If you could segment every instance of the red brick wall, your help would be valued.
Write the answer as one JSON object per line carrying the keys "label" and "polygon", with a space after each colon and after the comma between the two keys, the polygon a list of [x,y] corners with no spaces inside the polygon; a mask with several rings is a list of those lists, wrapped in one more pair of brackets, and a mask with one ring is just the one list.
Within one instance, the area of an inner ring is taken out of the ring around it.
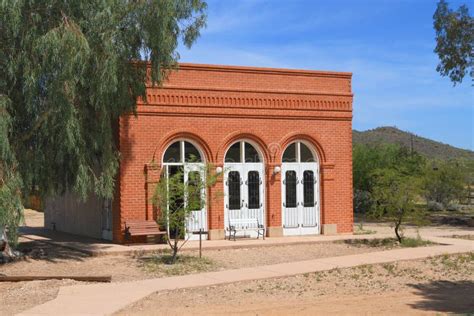
{"label": "red brick wall", "polygon": [[[123,224],[128,219],[153,219],[153,210],[149,202],[154,183],[158,180],[161,158],[166,147],[179,137],[194,140],[205,153],[205,160],[217,166],[222,166],[226,149],[235,141],[243,138],[253,140],[263,152],[266,166],[266,203],[267,225],[273,227],[281,226],[281,184],[280,174],[272,175],[274,165],[281,165],[281,155],[286,145],[295,140],[302,139],[311,143],[318,152],[321,172],[321,224],[337,224],[338,233],[351,232],[353,220],[352,203],[352,108],[351,73],[344,73],[290,70],[260,68],[181,64],[179,71],[173,72],[163,87],[148,87],[147,102],[138,101],[138,116],[126,115],[120,119],[119,132],[121,159],[118,199],[116,207],[120,212],[114,227],[114,240],[121,243]],[[224,204],[222,199],[216,200],[211,196],[223,189],[221,181],[208,194],[209,229],[224,228]],[[153,156],[158,164],[150,166]]]}

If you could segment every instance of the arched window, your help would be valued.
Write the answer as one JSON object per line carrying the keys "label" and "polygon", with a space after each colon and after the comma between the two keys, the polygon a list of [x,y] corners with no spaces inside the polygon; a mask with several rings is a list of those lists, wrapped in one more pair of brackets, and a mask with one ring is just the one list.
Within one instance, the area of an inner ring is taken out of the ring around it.
{"label": "arched window", "polygon": [[258,163],[263,161],[259,153],[256,149],[251,143],[244,141],[239,141],[230,146],[225,156],[225,163]]}
{"label": "arched window", "polygon": [[316,158],[312,150],[306,145],[302,142],[292,142],[286,149],[283,154],[282,161],[284,163],[313,162],[317,162]]}
{"label": "arched window", "polygon": [[187,141],[176,141],[169,146],[165,152],[163,158],[163,164],[173,164],[194,163],[201,163],[203,160],[200,151],[191,143]]}
{"label": "arched window", "polygon": [[[162,175],[169,180],[172,176],[178,183],[167,183],[167,192],[172,192],[167,196],[172,196],[168,202],[168,211],[175,212],[186,207],[191,210],[186,219],[186,232],[189,238],[194,238],[192,232],[197,231],[200,229],[206,230],[207,224],[207,216],[205,202],[206,196],[205,183],[204,158],[199,149],[191,142],[184,140],[179,140],[170,144],[163,154],[163,164]],[[177,232],[169,232],[172,236]]]}

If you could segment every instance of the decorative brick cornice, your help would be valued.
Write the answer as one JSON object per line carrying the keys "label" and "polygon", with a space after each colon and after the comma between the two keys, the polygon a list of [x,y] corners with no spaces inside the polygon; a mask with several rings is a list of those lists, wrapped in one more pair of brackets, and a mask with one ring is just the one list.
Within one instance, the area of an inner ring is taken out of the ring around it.
{"label": "decorative brick cornice", "polygon": [[352,111],[352,97],[348,96],[342,97],[332,97],[327,96],[318,98],[314,97],[309,98],[269,97],[232,96],[210,95],[204,95],[180,93],[163,93],[163,89],[147,89],[147,104],[141,100],[137,101],[139,105],[158,106],[162,105],[167,106],[215,107],[262,109],[266,109],[313,110],[338,111]]}
{"label": "decorative brick cornice", "polygon": [[223,72],[249,73],[266,74],[272,74],[296,76],[326,77],[352,79],[352,72],[323,71],[315,70],[293,69],[277,68],[262,67],[242,66],[218,65],[208,64],[180,63],[178,69],[185,70],[210,71]]}

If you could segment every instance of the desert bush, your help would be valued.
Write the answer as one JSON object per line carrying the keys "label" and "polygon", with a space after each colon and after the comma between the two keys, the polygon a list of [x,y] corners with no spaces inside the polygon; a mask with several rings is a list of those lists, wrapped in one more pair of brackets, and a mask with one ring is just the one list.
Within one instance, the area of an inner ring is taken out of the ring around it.
{"label": "desert bush", "polygon": [[444,208],[443,204],[435,201],[429,201],[427,204],[427,210],[430,211],[440,211],[444,210]]}
{"label": "desert bush", "polygon": [[353,203],[355,212],[360,214],[364,214],[369,210],[370,210],[372,204],[372,200],[370,192],[356,189],[354,192]]}
{"label": "desert bush", "polygon": [[444,206],[446,206],[454,200],[462,199],[466,195],[466,189],[468,186],[468,173],[464,164],[460,161],[434,161],[431,163],[426,164],[424,174],[422,186],[426,200],[429,201],[434,201],[440,203]]}
{"label": "desert bush", "polygon": [[447,211],[456,212],[461,210],[461,208],[459,204],[451,203],[446,207],[446,209]]}

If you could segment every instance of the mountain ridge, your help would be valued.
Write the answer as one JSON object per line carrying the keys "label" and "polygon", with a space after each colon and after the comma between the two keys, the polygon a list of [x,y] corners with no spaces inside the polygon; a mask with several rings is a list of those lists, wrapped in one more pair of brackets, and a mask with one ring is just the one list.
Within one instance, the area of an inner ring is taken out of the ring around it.
{"label": "mountain ridge", "polygon": [[474,151],[466,149],[459,148],[430,139],[422,137],[410,132],[401,130],[395,127],[389,126],[384,126],[364,131],[353,130],[353,144],[365,144],[369,145],[382,144],[395,144],[411,148],[415,151],[426,157],[446,160],[451,159],[465,158],[466,159],[474,159]]}

